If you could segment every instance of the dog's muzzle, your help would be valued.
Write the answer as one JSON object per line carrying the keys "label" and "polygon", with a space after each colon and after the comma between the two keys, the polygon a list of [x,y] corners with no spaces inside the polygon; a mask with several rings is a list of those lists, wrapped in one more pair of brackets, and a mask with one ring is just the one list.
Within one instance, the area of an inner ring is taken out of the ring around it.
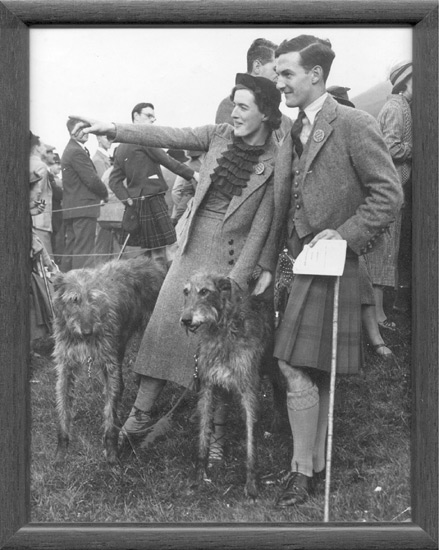
{"label": "dog's muzzle", "polygon": [[200,325],[198,324],[194,324],[193,321],[192,316],[182,316],[180,320],[180,322],[184,327],[186,331],[186,333],[189,331],[193,333],[195,333],[197,329],[198,329]]}

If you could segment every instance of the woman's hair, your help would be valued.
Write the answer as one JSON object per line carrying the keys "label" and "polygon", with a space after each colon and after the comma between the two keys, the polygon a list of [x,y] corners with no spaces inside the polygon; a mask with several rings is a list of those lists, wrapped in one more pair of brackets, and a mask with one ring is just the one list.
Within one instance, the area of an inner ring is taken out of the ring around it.
{"label": "woman's hair", "polygon": [[235,92],[240,89],[246,89],[252,92],[259,111],[268,117],[267,124],[272,132],[281,126],[282,113],[279,109],[279,105],[281,100],[281,95],[275,84],[269,80],[263,77],[256,77],[243,73],[238,73],[235,85],[230,96],[231,101],[234,101]]}
{"label": "woman's hair", "polygon": [[335,55],[330,41],[326,39],[321,39],[311,35],[301,35],[290,40],[285,40],[280,44],[275,53],[276,58],[283,54],[294,52],[300,53],[302,67],[308,72],[317,65],[322,67],[324,82],[327,80]]}

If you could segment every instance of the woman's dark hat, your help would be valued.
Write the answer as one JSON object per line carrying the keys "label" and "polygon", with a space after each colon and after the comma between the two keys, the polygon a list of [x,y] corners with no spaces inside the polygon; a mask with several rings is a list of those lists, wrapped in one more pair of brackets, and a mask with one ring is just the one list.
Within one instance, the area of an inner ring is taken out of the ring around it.
{"label": "woman's dark hat", "polygon": [[281,93],[277,88],[274,82],[264,77],[253,76],[247,73],[236,73],[235,84],[240,85],[245,87],[252,91],[260,90],[260,91],[269,101],[277,107],[279,107],[281,100]]}
{"label": "woman's dark hat", "polygon": [[329,93],[341,104],[352,107],[356,107],[349,99],[348,93],[347,93],[350,89],[349,87],[345,87],[337,85],[335,85],[327,88],[327,92]]}

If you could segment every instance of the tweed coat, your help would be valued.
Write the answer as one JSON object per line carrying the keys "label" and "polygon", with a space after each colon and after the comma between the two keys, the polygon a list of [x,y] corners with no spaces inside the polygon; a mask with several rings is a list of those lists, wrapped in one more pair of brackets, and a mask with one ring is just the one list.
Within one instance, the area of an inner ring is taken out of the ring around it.
{"label": "tweed coat", "polygon": [[39,156],[35,155],[30,155],[29,172],[35,172],[42,178],[38,183],[39,192],[35,195],[35,200],[45,200],[46,204],[45,210],[42,213],[32,216],[33,226],[40,230],[50,232],[52,231],[52,197],[53,195],[48,166],[43,162]]}
{"label": "tweed coat", "polygon": [[[273,187],[271,177],[273,173],[275,157],[277,153],[277,145],[271,136],[258,162],[263,164],[264,171],[260,174],[252,173],[247,185],[243,190],[242,195],[233,197],[223,220],[222,234],[232,248],[237,259],[229,275],[238,285],[244,288],[256,265],[267,238],[273,215]],[[184,255],[192,231],[196,214],[211,184],[210,176],[217,165],[217,161],[231,142],[233,129],[229,124],[209,125],[203,127],[178,129],[148,125],[131,125],[117,124],[115,141],[123,143],[137,143],[151,147],[162,147],[192,150],[207,151],[200,170],[200,177],[194,197],[179,222],[178,231],[178,245]]]}
{"label": "tweed coat", "polygon": [[[403,195],[401,184],[376,120],[366,112],[338,104],[332,97],[328,96],[316,120],[298,166],[296,176],[301,192],[295,204],[303,208],[314,235],[325,229],[337,230],[350,249],[359,256],[371,250],[379,237],[395,219],[402,205]],[[292,184],[292,168],[293,146],[291,136],[287,136],[280,148],[276,161],[274,189],[275,212],[272,229],[259,263],[263,268],[271,270],[275,267],[280,247],[284,244],[283,240],[291,235],[295,225],[288,219]],[[289,235],[284,234],[287,226]]]}
{"label": "tweed coat", "polygon": [[106,186],[99,177],[92,161],[78,142],[71,137],[61,157],[63,188],[63,219],[72,219],[82,217],[87,217],[96,218],[99,216],[101,199],[107,199],[108,193]]}
{"label": "tweed coat", "polygon": [[96,169],[98,176],[102,179],[103,174],[112,166],[111,162],[110,157],[103,152],[103,151],[98,148],[95,154],[92,159],[92,161]]}
{"label": "tweed coat", "polygon": [[233,128],[227,124],[180,130],[139,125],[128,127],[118,126],[116,140],[137,140],[149,146],[156,146],[206,151],[194,197],[190,202],[177,227],[178,245],[175,256],[162,287],[153,313],[145,331],[133,369],[136,373],[173,381],[186,387],[193,381],[194,359],[197,343],[197,336],[192,334],[187,335],[180,325],[179,320],[183,303],[183,286],[195,271],[202,269],[219,272],[230,277],[244,289],[256,266],[270,228],[273,212],[273,168],[277,147],[272,137],[268,140],[258,161],[259,168],[263,167],[262,173],[253,172],[240,196],[233,196],[224,215],[206,211],[200,207],[211,185],[211,176],[221,155],[232,141]]}

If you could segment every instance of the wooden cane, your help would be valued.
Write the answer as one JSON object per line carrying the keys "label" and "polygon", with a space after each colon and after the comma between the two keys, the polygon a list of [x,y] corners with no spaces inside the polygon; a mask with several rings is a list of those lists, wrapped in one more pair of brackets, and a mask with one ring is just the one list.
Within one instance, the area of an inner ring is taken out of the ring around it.
{"label": "wooden cane", "polygon": [[333,319],[331,367],[330,386],[329,399],[328,424],[326,463],[325,496],[324,505],[324,522],[329,522],[329,502],[330,492],[331,470],[332,447],[333,433],[333,417],[334,407],[335,385],[336,375],[337,353],[338,325],[339,294],[340,282],[340,277],[337,275],[334,286],[334,296]]}
{"label": "wooden cane", "polygon": [[120,259],[127,245],[127,243],[130,237],[130,234],[128,234],[126,238],[118,255],[117,260],[121,260]]}

